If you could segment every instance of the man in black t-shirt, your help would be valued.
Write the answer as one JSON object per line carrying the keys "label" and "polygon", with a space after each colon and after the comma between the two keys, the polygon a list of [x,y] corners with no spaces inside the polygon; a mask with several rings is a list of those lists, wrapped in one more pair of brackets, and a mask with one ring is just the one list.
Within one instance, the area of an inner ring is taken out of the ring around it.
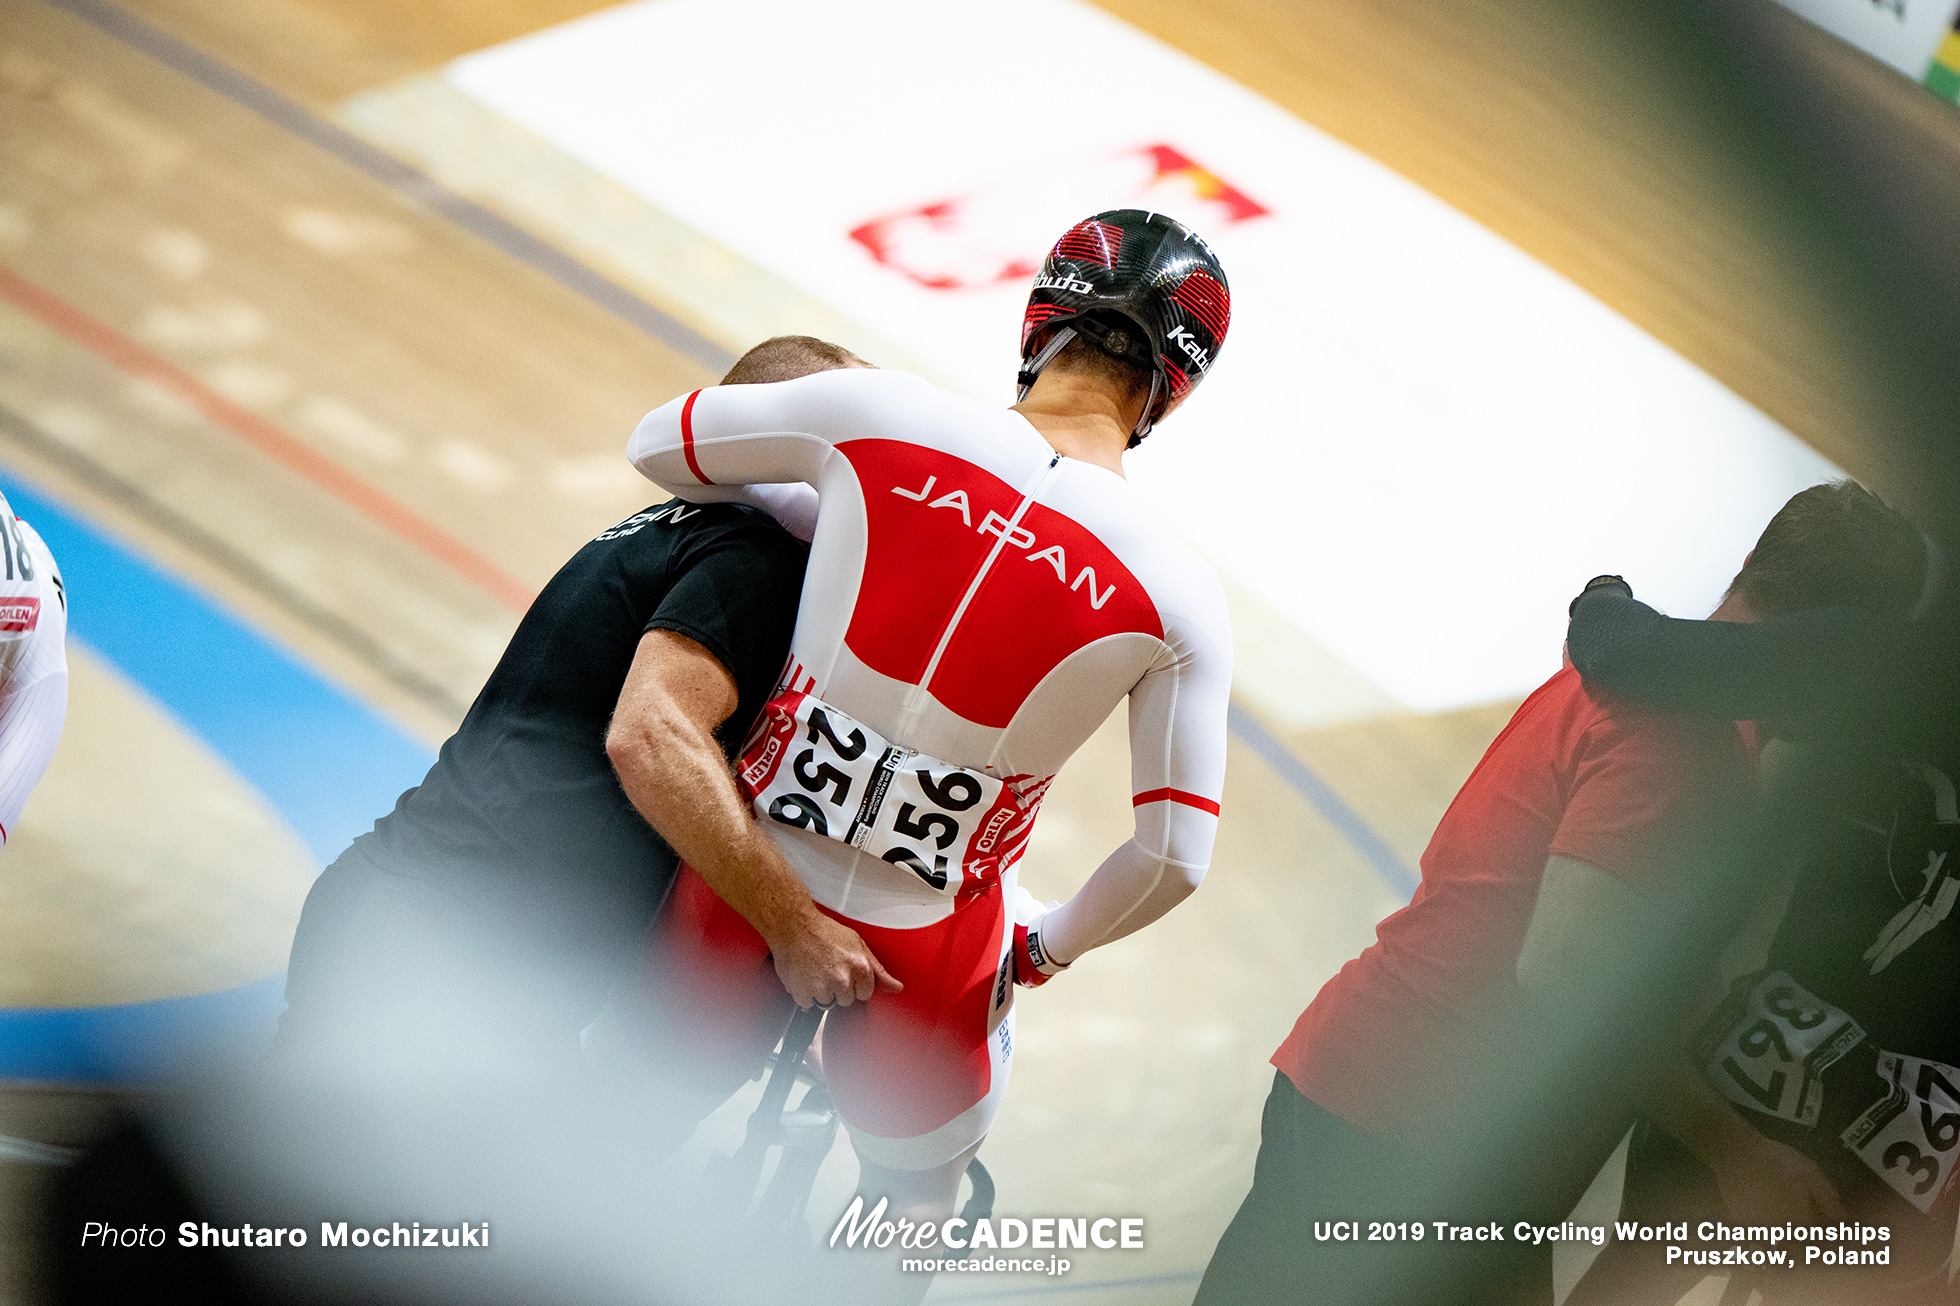
{"label": "man in black t-shirt", "polygon": [[[756,507],[674,501],[646,509],[596,536],[561,569],[534,602],[472,707],[425,779],[320,876],[302,912],[289,968],[282,1045],[327,1038],[370,1055],[383,1048],[421,1057],[461,1048],[525,1046],[570,1055],[620,969],[638,955],[685,852],[736,904],[777,925],[771,940],[785,984],[801,1003],[866,998],[883,972],[855,932],[821,915],[743,810],[722,810],[728,765],[786,661],[807,548]],[[759,345],[723,382],[770,381],[860,362],[837,347],[795,336]]]}
{"label": "man in black t-shirt", "polygon": [[[1748,626],[1670,619],[1634,599],[1624,585],[1594,583],[1573,603],[1569,655],[1590,688],[1658,708],[1715,720],[1755,720],[1765,735],[1790,744],[1772,768],[1767,805],[1747,846],[1718,864],[1725,898],[1757,905],[1757,917],[1734,947],[1743,969],[1693,1041],[1694,1067],[1749,1131],[1804,1156],[1831,1199],[1807,1215],[1794,1167],[1744,1155],[1711,1159],[1711,1180],[1739,1224],[1851,1221],[1885,1228],[1885,1265],[1812,1270],[1837,1277],[1803,1288],[1833,1302],[1960,1301],[1950,1270],[1960,1190],[1960,918],[1960,815],[1953,781],[1960,773],[1960,691],[1952,671],[1960,644],[1960,617],[1932,542],[1899,518],[1887,539],[1839,557],[1846,571],[1882,560],[1893,584],[1859,601],[1841,598]],[[1658,1164],[1642,1176],[1637,1152],[1629,1161],[1628,1188],[1693,1190]],[[1877,511],[1850,490],[1835,486],[1841,510]],[[1660,1200],[1651,1218],[1684,1218]]]}
{"label": "man in black t-shirt", "polygon": [[[303,909],[287,977],[288,1006],[273,1055],[250,1067],[229,1067],[156,1101],[61,1174],[49,1247],[71,1249],[82,1224],[110,1210],[172,1229],[248,1224],[244,1242],[177,1244],[138,1261],[59,1252],[52,1300],[90,1302],[143,1295],[174,1300],[530,1303],[543,1300],[690,1300],[694,1282],[727,1284],[715,1299],[756,1300],[782,1273],[751,1246],[723,1247],[668,1168],[673,1120],[660,1104],[583,1073],[577,1041],[620,972],[641,959],[650,927],[683,859],[768,939],[775,971],[796,1002],[849,1003],[895,985],[855,931],[821,913],[741,799],[728,764],[785,666],[807,556],[803,543],[780,525],[814,517],[793,491],[779,486],[745,505],[668,502],[637,513],[589,541],[546,586],[429,775],[319,877]],[[722,383],[771,382],[860,361],[823,341],[786,336],[750,350]],[[470,1251],[424,1251],[439,1228],[471,1230]],[[284,1225],[293,1241],[268,1248],[266,1236]]]}

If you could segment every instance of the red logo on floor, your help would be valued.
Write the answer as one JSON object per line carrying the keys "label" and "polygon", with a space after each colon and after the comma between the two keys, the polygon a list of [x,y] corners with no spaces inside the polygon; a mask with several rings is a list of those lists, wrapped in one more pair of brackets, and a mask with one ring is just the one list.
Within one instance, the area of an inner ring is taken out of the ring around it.
{"label": "red logo on floor", "polygon": [[1011,182],[964,196],[940,200],[866,221],[849,233],[877,261],[930,290],[955,291],[983,288],[1032,278],[1055,236],[1053,217],[1059,202],[1072,201],[1068,213],[1128,207],[1165,212],[1207,233],[1270,213],[1267,208],[1170,144],[1151,144],[1051,168],[1037,168]]}

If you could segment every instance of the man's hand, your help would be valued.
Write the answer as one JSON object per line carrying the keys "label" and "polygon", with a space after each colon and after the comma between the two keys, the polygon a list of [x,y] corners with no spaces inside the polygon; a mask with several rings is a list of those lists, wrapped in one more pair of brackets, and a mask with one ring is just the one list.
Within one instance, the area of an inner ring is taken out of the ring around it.
{"label": "man's hand", "polygon": [[1844,1215],[1841,1199],[1819,1166],[1796,1149],[1762,1135],[1687,1062],[1677,1060],[1650,1108],[1650,1118],[1682,1142],[1712,1173],[1729,1214],[1740,1223],[1798,1223],[1834,1222]]}
{"label": "man's hand", "polygon": [[796,923],[769,940],[773,962],[783,985],[801,1008],[815,1004],[847,1006],[854,1001],[868,1001],[877,989],[899,993],[905,987],[883,967],[869,947],[854,930],[813,909],[799,916]]}
{"label": "man's hand", "polygon": [[1025,987],[1037,987],[1067,968],[1068,963],[1060,962],[1045,950],[1042,944],[1039,923],[1032,925],[1017,923],[1014,928],[1012,959],[1015,982]]}
{"label": "man's hand", "polygon": [[1685,1060],[1676,1059],[1648,1106],[1649,1118],[1685,1145],[1711,1172],[1730,1215],[1741,1223],[1831,1223],[1843,1217],[1842,1201],[1820,1167],[1796,1149],[1762,1135]]}
{"label": "man's hand", "polygon": [[1568,620],[1575,614],[1579,602],[1594,591],[1604,589],[1632,598],[1633,592],[1629,584],[1621,576],[1610,574],[1602,574],[1589,579],[1580,592],[1568,605]]}
{"label": "man's hand", "polygon": [[712,733],[735,711],[740,696],[733,677],[704,646],[674,632],[654,630],[643,637],[609,730],[606,747],[627,797],[680,857],[768,941],[783,985],[801,1006],[867,1000],[878,987],[896,992],[903,986],[885,970],[856,932],[824,915],[755,820]]}
{"label": "man's hand", "polygon": [[[1568,622],[1574,617],[1579,603],[1588,595],[1599,589],[1606,589],[1629,598],[1634,597],[1630,585],[1619,575],[1603,574],[1591,578],[1568,605]],[[1561,668],[1570,669],[1574,667],[1567,642],[1561,642]]]}
{"label": "man's hand", "polygon": [[1840,1197],[1819,1166],[1796,1149],[1751,1131],[1747,1140],[1731,1144],[1710,1164],[1729,1214],[1740,1224],[1810,1224],[1839,1221],[1845,1215]]}

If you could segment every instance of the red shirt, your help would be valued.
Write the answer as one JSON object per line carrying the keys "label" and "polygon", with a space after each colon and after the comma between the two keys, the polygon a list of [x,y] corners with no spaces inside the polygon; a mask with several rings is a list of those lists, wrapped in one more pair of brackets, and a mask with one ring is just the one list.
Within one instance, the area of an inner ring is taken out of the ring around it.
{"label": "red shirt", "polygon": [[1742,797],[1748,760],[1736,733],[1596,702],[1569,667],[1556,674],[1522,704],[1455,797],[1421,858],[1422,880],[1410,904],[1381,922],[1375,943],[1325,984],[1271,1060],[1305,1096],[1360,1127],[1382,1131],[1415,1119],[1449,1092],[1461,1056],[1516,996],[1515,968],[1548,857],[1567,857],[1628,880],[1639,878],[1659,859],[1665,840],[1690,807]]}

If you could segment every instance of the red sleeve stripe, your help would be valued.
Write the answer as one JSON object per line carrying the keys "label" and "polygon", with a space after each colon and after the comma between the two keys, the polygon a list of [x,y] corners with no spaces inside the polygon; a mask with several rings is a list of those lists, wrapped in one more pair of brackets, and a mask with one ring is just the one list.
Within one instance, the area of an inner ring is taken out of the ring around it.
{"label": "red sleeve stripe", "polygon": [[701,391],[697,390],[689,394],[684,404],[681,416],[681,427],[683,451],[685,459],[690,471],[702,485],[716,484],[702,471],[695,454],[694,440],[691,416],[694,405]]}
{"label": "red sleeve stripe", "polygon": [[1155,802],[1165,801],[1181,803],[1216,816],[1220,815],[1220,806],[1218,802],[1190,792],[1169,788],[1161,788],[1134,795],[1133,805],[1138,807]]}

